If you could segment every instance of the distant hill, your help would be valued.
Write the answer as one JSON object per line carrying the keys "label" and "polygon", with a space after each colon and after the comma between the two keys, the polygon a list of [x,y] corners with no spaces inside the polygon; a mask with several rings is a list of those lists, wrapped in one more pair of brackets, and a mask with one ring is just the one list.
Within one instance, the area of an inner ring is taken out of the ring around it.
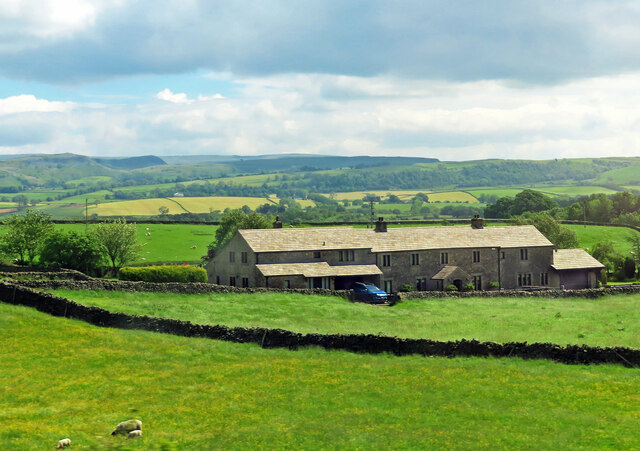
{"label": "distant hill", "polygon": [[165,165],[168,163],[156,156],[150,155],[148,156],[144,156],[121,158],[94,158],[95,161],[105,166],[114,169],[129,170],[139,169],[154,166]]}

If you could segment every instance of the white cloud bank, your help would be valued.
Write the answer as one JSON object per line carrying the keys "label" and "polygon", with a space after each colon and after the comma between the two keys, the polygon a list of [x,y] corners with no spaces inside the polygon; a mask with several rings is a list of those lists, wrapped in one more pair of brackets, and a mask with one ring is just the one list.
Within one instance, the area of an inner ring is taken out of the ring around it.
{"label": "white cloud bank", "polygon": [[[242,87],[236,96],[227,98],[205,93],[192,98],[168,88],[140,104],[95,106],[62,102],[52,102],[26,95],[0,99],[0,114],[12,115],[12,129],[0,129],[0,150],[4,153],[45,152],[75,152],[94,155],[199,154],[325,153],[351,155],[400,155],[434,157],[444,160],[495,158],[541,159],[594,156],[632,156],[640,154],[640,72],[621,76],[592,78],[554,86],[520,87],[497,81],[458,83],[376,77],[371,78],[310,74],[236,80]],[[37,142],[30,141],[26,132],[15,138],[10,130],[48,128],[49,133],[40,135]]]}

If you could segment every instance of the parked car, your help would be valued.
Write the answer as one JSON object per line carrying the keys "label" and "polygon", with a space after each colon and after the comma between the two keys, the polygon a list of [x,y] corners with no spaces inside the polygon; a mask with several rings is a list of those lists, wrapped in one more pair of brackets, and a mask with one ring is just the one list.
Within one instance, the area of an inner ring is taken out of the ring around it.
{"label": "parked car", "polygon": [[354,299],[359,301],[373,303],[386,303],[388,299],[388,294],[376,286],[372,284],[368,283],[357,282],[352,285],[352,289],[354,294]]}

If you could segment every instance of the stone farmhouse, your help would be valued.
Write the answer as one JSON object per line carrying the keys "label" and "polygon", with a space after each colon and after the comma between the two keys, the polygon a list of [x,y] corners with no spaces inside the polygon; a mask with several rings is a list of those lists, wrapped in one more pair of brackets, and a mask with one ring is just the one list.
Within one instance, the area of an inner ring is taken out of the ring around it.
{"label": "stone farmhouse", "polygon": [[498,283],[501,289],[515,289],[525,287],[539,287],[576,289],[595,287],[603,265],[581,249],[558,250],[533,226],[483,227],[481,218],[475,217],[471,226],[417,227],[388,228],[381,217],[373,228],[331,227],[305,228],[283,228],[278,220],[271,229],[239,230],[232,238],[207,264],[209,281],[218,284],[244,287],[349,289],[354,282],[374,283],[389,293],[395,292],[407,284],[418,290],[442,290],[451,284],[461,288],[470,283],[478,290],[488,290],[492,281]]}

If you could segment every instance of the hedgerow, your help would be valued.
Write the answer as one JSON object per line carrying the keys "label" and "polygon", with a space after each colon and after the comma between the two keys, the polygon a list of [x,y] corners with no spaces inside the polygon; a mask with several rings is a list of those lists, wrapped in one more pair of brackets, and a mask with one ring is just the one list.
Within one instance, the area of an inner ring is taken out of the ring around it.
{"label": "hedgerow", "polygon": [[205,268],[183,265],[164,265],[160,266],[132,267],[124,267],[119,270],[119,279],[129,281],[158,282],[158,283],[171,282],[207,282],[207,274]]}

